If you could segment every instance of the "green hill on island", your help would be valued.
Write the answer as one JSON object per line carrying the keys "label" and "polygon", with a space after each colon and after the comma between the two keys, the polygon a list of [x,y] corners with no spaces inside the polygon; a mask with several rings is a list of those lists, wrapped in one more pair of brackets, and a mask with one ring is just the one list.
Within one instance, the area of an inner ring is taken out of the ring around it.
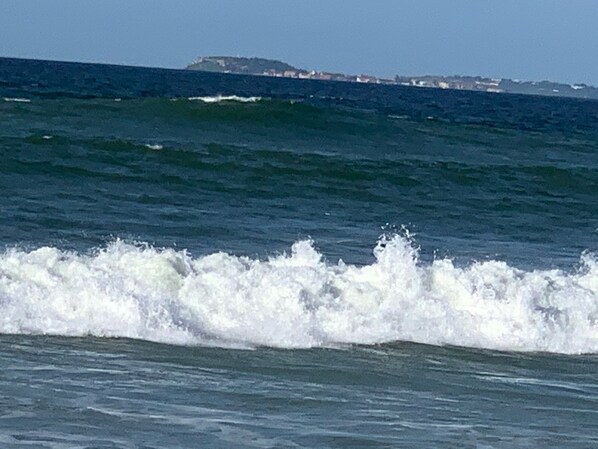
{"label": "green hill on island", "polygon": [[260,74],[272,72],[298,71],[298,69],[290,65],[280,61],[254,57],[250,58],[242,57],[216,56],[200,57],[187,67],[187,69],[214,72],[219,72],[245,74]]}

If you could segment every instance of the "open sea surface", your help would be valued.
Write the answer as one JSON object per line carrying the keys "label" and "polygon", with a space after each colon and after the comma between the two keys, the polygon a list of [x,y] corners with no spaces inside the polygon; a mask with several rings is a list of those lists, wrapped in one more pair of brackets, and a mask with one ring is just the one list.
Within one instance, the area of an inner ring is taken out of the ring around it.
{"label": "open sea surface", "polygon": [[0,58],[0,449],[17,448],[584,448],[598,448],[598,105],[596,101],[204,73],[184,71]]}

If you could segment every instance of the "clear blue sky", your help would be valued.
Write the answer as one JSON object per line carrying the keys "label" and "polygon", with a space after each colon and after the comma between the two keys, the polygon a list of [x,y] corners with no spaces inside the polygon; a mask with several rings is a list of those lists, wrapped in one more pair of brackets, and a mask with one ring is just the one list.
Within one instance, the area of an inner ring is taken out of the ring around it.
{"label": "clear blue sky", "polygon": [[97,62],[181,68],[199,55],[224,55],[257,56],[280,59],[303,68],[391,76],[398,74],[469,74],[535,80],[598,83],[598,0],[236,0],[0,0],[0,56]]}

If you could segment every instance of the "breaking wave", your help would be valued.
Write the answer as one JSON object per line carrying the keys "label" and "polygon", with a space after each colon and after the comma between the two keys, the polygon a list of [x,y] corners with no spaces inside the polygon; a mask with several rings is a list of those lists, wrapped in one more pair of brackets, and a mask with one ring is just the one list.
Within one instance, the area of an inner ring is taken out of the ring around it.
{"label": "breaking wave", "polygon": [[260,97],[254,96],[248,97],[244,97],[233,95],[217,95],[215,96],[203,96],[189,97],[188,100],[193,101],[200,101],[206,103],[217,103],[221,102],[230,101],[245,103],[250,103],[257,102],[263,99]]}
{"label": "breaking wave", "polygon": [[24,103],[28,103],[32,101],[31,100],[27,98],[17,98],[7,97],[3,97],[3,100],[6,102]]}
{"label": "breaking wave", "polygon": [[125,337],[177,344],[269,346],[288,348],[409,341],[437,345],[449,345],[516,351],[543,351],[561,353],[598,353],[598,260],[590,254],[583,254],[580,268],[571,274],[561,270],[539,271],[521,271],[501,261],[477,262],[461,269],[445,258],[426,265],[419,262],[417,250],[407,238],[381,238],[374,250],[375,263],[362,266],[326,262],[310,241],[299,241],[292,246],[291,252],[261,260],[218,253],[193,259],[186,251],[159,249],[116,241],[88,256],[46,246],[32,251],[8,249],[0,257],[0,333],[80,336]]}

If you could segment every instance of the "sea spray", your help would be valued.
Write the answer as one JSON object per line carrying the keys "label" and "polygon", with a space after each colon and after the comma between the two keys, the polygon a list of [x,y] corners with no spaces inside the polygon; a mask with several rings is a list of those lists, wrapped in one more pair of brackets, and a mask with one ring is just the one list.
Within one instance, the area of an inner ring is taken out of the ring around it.
{"label": "sea spray", "polygon": [[476,262],[466,267],[457,267],[449,259],[439,259],[427,265],[418,261],[418,252],[408,238],[396,236],[381,239],[374,250],[375,263],[362,266],[327,262],[310,241],[297,241],[288,253],[262,260],[219,253],[193,258],[187,252],[126,243],[119,240],[92,254],[80,254],[46,246],[29,252],[12,248],[0,255],[0,333],[124,337],[178,344],[261,345],[286,348],[410,341],[438,345],[452,345],[514,351],[543,351],[561,353],[598,353],[598,261],[590,254],[581,255],[581,269],[571,272],[556,270],[521,271],[501,261]]}

